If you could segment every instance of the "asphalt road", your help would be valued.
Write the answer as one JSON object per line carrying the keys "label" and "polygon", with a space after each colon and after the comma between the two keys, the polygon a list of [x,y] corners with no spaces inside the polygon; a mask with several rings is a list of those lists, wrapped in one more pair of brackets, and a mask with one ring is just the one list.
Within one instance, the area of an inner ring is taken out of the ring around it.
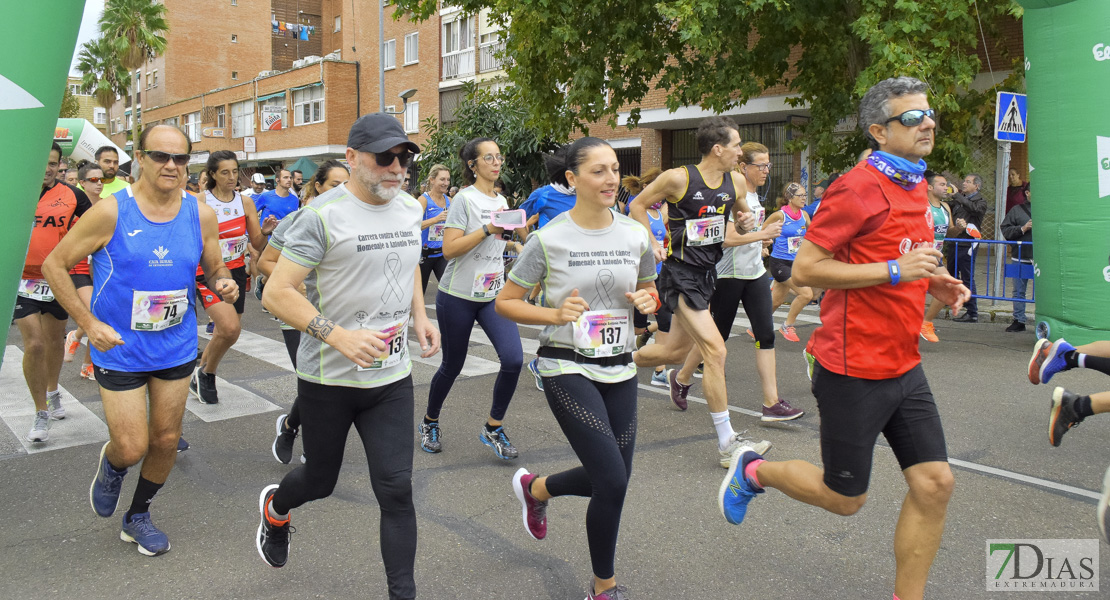
{"label": "asphalt road", "polygon": [[[386,598],[377,534],[378,514],[357,435],[350,435],[342,475],[333,497],[296,509],[290,560],[285,569],[271,569],[256,555],[257,493],[293,467],[277,463],[270,454],[275,417],[290,406],[295,385],[277,327],[250,296],[243,325],[250,334],[220,365],[228,406],[209,414],[191,402],[183,425],[190,444],[153,505],[154,522],[170,536],[172,551],[158,558],[145,557],[117,537],[123,508],[112,519],[97,518],[88,505],[88,487],[96,466],[103,412],[94,383],[77,379],[77,364],[65,364],[62,378],[74,424],[56,423],[49,444],[29,452],[21,440],[30,421],[10,407],[30,403],[18,380],[19,331],[10,329],[0,415],[8,426],[0,430],[0,502],[8,508],[0,532],[0,598]],[[773,490],[753,501],[746,523],[731,527],[718,512],[715,495],[724,473],[716,464],[711,424],[704,404],[693,402],[685,414],[673,409],[662,388],[651,388],[647,371],[641,373],[638,444],[617,554],[617,576],[633,598],[890,599],[893,587],[892,535],[906,487],[889,448],[878,447],[867,505],[854,517],[841,517],[798,503]],[[925,368],[942,414],[957,483],[942,544],[931,573],[927,598],[943,599],[998,598],[985,590],[987,539],[1097,539],[1094,498],[1110,459],[1110,421],[1095,417],[1068,434],[1060,449],[1047,444],[1047,419],[1051,386],[1031,386],[1024,374],[1034,334],[1005,334],[1004,323],[965,325],[938,320],[939,344],[922,342]],[[472,363],[451,392],[442,416],[445,451],[435,456],[416,451],[414,483],[419,532],[416,578],[420,597],[436,599],[580,599],[591,573],[584,526],[586,499],[558,497],[549,504],[549,537],[539,543],[526,535],[509,479],[520,465],[543,475],[575,465],[576,459],[527,371],[521,378],[505,423],[521,455],[517,461],[500,461],[476,438],[489,406],[497,355],[479,333],[472,337]],[[734,412],[733,425],[774,443],[771,459],[799,458],[819,463],[816,406],[803,370],[802,345],[777,338],[780,393],[808,413],[799,421],[765,428],[745,412]],[[739,409],[757,409],[760,402],[751,344],[738,325],[728,347],[729,404]],[[1084,392],[1110,389],[1105,377],[1095,372],[1067,372],[1051,382]],[[422,415],[433,363],[415,365],[416,418]],[[131,474],[124,483],[123,504],[129,499],[138,476]],[[1098,570],[1103,586],[1110,586],[1110,565],[1103,561]],[[526,354],[538,331],[521,327]],[[1056,593],[1049,597],[1107,597],[1102,593]],[[814,325],[798,327],[804,342]]]}

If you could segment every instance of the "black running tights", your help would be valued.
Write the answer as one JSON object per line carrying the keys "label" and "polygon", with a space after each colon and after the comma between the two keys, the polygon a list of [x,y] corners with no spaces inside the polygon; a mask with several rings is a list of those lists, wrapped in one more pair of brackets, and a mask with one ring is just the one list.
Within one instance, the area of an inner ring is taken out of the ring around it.
{"label": "black running tights", "polygon": [[751,280],[729,278],[719,278],[710,302],[710,310],[723,340],[728,341],[740,302],[742,302],[759,349],[774,349],[775,333],[773,322],[772,299],[770,284],[767,274]]}
{"label": "black running tights", "polygon": [[617,383],[599,383],[574,374],[543,378],[545,394],[552,412],[583,466],[547,476],[546,489],[553,496],[581,496],[590,498],[586,516],[587,536],[594,576],[603,579],[613,578],[615,556],[620,520],[632,466],[637,424],[636,416],[638,381],[635,377]]}
{"label": "black running tights", "polygon": [[412,377],[377,388],[365,389],[321,385],[298,379],[298,394],[304,426],[302,436],[305,453],[310,458],[306,464],[291,471],[285,476],[273,498],[273,509],[282,514],[311,501],[331,495],[338,480],[348,433],[353,423],[363,443],[368,463],[372,489],[380,509],[380,546],[391,600],[415,598],[414,565],[417,541],[417,524],[412,495],[414,408]]}
{"label": "black running tights", "polygon": [[[297,363],[297,353],[299,348],[300,336],[300,332],[294,329],[281,329],[286,348],[295,371]],[[286,426],[291,429],[296,430],[301,424],[299,406],[296,397],[286,419]]]}

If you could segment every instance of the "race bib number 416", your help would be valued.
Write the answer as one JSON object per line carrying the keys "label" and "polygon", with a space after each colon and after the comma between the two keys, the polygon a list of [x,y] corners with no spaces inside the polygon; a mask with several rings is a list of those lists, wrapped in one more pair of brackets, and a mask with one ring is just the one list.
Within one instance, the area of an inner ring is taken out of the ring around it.
{"label": "race bib number 416", "polygon": [[720,243],[724,242],[725,232],[725,218],[723,214],[699,219],[694,219],[686,221],[686,245],[690,247],[701,246]]}

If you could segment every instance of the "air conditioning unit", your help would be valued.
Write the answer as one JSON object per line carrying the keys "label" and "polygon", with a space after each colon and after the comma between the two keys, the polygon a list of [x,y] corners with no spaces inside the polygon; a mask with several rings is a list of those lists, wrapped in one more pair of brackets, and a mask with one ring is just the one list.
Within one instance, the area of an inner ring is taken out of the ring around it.
{"label": "air conditioning unit", "polygon": [[303,58],[304,64],[313,64],[321,61],[322,57],[315,55],[307,56]]}
{"label": "air conditioning unit", "polygon": [[292,64],[292,68],[294,69],[298,69],[306,65],[307,64],[306,59],[297,59],[299,60],[295,60]]}
{"label": "air conditioning unit", "polygon": [[326,60],[342,60],[341,55],[341,50],[336,50],[331,53],[327,54],[324,58]]}
{"label": "air conditioning unit", "polygon": [[276,74],[280,71],[272,70],[268,70],[264,71],[261,71],[255,79],[259,79],[271,76]]}

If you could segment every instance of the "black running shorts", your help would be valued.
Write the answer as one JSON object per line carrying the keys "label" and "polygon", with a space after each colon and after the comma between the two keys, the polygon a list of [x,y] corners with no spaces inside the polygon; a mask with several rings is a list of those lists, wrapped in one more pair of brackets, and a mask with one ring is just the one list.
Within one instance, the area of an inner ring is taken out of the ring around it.
{"label": "black running shorts", "polygon": [[657,285],[663,307],[673,314],[677,311],[679,295],[685,297],[687,306],[695,310],[708,310],[710,299],[714,291],[717,275],[715,268],[705,269],[688,265],[673,259],[668,258],[663,264],[658,278]]}
{"label": "black running shorts", "polygon": [[939,414],[921,365],[896,378],[881,380],[868,380],[833,373],[816,363],[812,379],[812,391],[817,401],[820,417],[820,438],[825,484],[836,493],[855,498],[868,490],[875,443],[880,432],[884,435],[903,470],[920,463],[938,461],[947,462],[946,444]]}
{"label": "black running shorts", "polygon": [[767,268],[776,282],[783,283],[790,279],[792,272],[792,267],[793,261],[780,259],[773,257],[769,257],[767,261]]}
{"label": "black running shorts", "polygon": [[149,380],[153,378],[169,381],[179,380],[190,377],[195,369],[196,359],[193,359],[181,365],[153,371],[143,372],[127,372],[110,370],[94,366],[93,370],[96,380],[101,387],[111,391],[127,391],[137,389],[148,384]]}
{"label": "black running shorts", "polygon": [[13,314],[13,320],[18,320],[36,314],[48,314],[58,320],[64,321],[68,319],[68,314],[62,306],[56,301],[46,302],[32,299],[21,296],[17,296]]}
{"label": "black running shorts", "polygon": [[93,287],[93,281],[90,275],[86,274],[70,274],[71,280],[76,288],[80,289],[83,287]]}

